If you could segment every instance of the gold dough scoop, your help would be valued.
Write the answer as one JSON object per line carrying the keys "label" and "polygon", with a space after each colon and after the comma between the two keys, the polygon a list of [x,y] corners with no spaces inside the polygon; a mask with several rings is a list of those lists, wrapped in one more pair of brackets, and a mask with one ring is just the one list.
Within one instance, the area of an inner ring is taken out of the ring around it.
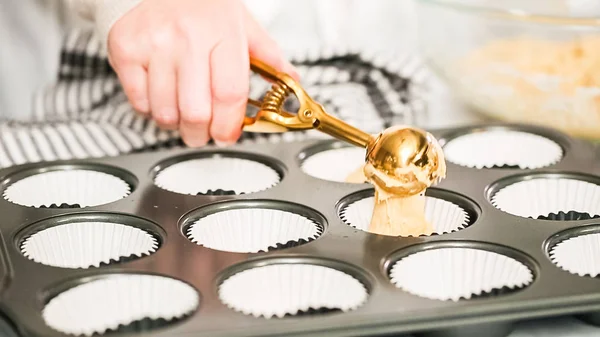
{"label": "gold dough scoop", "polygon": [[[445,177],[446,167],[442,150],[436,139],[430,133],[417,128],[406,126],[394,126],[375,136],[366,133],[326,113],[324,107],[312,99],[299,84],[288,74],[277,71],[259,60],[251,59],[251,70],[273,83],[272,88],[266,93],[262,102],[249,99],[248,103],[260,109],[254,117],[245,117],[243,130],[248,132],[275,133],[298,130],[316,129],[338,139],[366,149],[366,164],[364,170],[366,178],[382,191],[397,196],[408,196],[417,195],[433,184]],[[297,97],[300,106],[296,114],[283,110],[284,101],[291,93]]]}

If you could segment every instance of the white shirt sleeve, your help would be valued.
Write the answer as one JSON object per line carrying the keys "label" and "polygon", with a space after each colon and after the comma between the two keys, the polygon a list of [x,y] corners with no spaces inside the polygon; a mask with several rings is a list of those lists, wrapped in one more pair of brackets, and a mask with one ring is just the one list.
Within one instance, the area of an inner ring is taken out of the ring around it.
{"label": "white shirt sleeve", "polygon": [[273,21],[281,10],[286,1],[280,0],[243,0],[244,5],[246,6],[253,17],[263,26],[269,26]]}
{"label": "white shirt sleeve", "polygon": [[95,30],[105,49],[110,30],[117,20],[130,10],[139,4],[143,0],[65,0],[69,8],[84,18],[94,22]]}
{"label": "white shirt sleeve", "polygon": [[[69,8],[85,19],[89,20],[94,22],[96,32],[105,47],[110,30],[117,20],[130,10],[140,3],[143,0],[65,0]],[[268,26],[274,19],[277,15],[285,1],[277,0],[242,0],[251,13],[261,25]]]}
{"label": "white shirt sleeve", "polygon": [[[345,37],[352,36],[351,30],[353,21],[352,10],[355,0],[329,0],[325,1],[313,0],[305,0],[297,2],[289,2],[281,0],[243,0],[243,2],[257,21],[271,33],[287,36],[309,36],[313,31],[324,44],[334,43]],[[72,11],[93,22],[98,37],[105,48],[110,30],[117,20],[143,0],[65,0]]]}

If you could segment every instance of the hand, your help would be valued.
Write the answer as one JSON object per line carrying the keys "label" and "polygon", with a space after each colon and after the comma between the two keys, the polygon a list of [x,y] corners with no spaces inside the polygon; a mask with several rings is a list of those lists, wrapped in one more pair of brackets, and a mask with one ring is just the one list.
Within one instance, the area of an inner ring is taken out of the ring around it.
{"label": "hand", "polygon": [[144,0],[118,20],[110,30],[108,38],[108,53],[111,64],[115,70],[132,105],[137,111],[151,116],[161,128],[178,129],[185,143],[191,147],[204,146],[211,138],[219,145],[233,144],[241,135],[249,89],[249,55],[261,60],[278,69],[298,78],[292,64],[286,61],[278,46],[255,20],[239,0]]}

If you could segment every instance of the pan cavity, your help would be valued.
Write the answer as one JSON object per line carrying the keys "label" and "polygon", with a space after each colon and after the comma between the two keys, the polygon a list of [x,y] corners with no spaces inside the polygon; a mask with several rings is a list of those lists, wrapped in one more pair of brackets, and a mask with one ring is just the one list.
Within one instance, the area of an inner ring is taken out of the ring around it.
{"label": "pan cavity", "polygon": [[84,208],[108,204],[125,198],[131,194],[137,185],[137,180],[134,175],[124,170],[115,167],[103,165],[81,164],[83,165],[59,165],[34,169],[29,169],[10,175],[4,182],[3,196],[5,200],[18,205],[37,208]]}
{"label": "pan cavity", "polygon": [[219,298],[226,306],[235,311],[248,315],[267,319],[350,312],[362,306],[368,300],[370,289],[369,283],[359,270],[355,267],[341,262],[309,258],[297,258],[274,258],[263,260],[258,264],[254,263],[233,267],[219,284],[218,293]]}
{"label": "pan cavity", "polygon": [[191,241],[199,245],[216,250],[243,253],[256,253],[288,248],[303,245],[319,238],[324,231],[326,224],[325,218],[315,210],[296,204],[270,200],[238,200],[221,202],[202,207],[187,214],[181,222],[182,233]]}
{"label": "pan cavity", "polygon": [[230,152],[210,153],[197,153],[180,156],[166,160],[155,167],[153,180],[155,185],[162,189],[179,194],[190,195],[235,195],[255,193],[267,190],[276,186],[283,178],[284,173],[283,164],[271,158],[247,153]]}
{"label": "pan cavity", "polygon": [[17,247],[22,254],[31,261],[45,265],[60,268],[79,269],[98,268],[103,266],[135,260],[155,253],[161,245],[164,233],[158,225],[138,217],[123,214],[101,213],[84,213],[64,215],[45,219],[28,226],[17,235]]}

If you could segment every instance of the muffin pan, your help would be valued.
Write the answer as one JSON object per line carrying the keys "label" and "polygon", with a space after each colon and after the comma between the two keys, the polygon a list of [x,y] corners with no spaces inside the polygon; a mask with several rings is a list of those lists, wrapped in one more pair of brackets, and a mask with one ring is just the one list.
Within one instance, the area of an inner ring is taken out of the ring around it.
{"label": "muffin pan", "polygon": [[[544,128],[510,124],[494,124],[455,129],[430,130],[449,151],[447,178],[427,191],[426,213],[436,230],[431,236],[393,237],[368,233],[373,191],[369,184],[344,183],[346,176],[362,164],[363,157],[341,142],[321,139],[275,144],[240,144],[231,148],[173,149],[109,158],[27,164],[2,170],[0,277],[0,311],[19,335],[39,337],[123,335],[166,336],[340,336],[507,336],[516,321],[571,314],[593,324],[600,324],[600,207],[600,164],[593,145]],[[488,144],[494,153],[485,153],[480,144]]]}

